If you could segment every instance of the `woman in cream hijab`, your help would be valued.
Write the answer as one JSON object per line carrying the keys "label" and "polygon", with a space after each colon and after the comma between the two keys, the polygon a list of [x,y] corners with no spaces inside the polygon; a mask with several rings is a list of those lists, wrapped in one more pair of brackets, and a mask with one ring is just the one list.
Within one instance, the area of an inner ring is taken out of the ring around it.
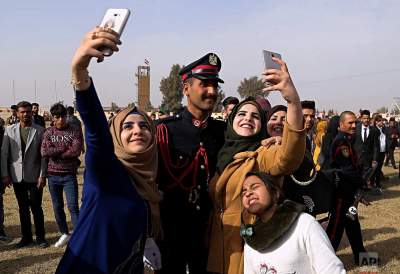
{"label": "woman in cream hijab", "polygon": [[161,233],[158,203],[160,198],[155,182],[157,171],[157,150],[154,125],[147,114],[134,107],[122,110],[108,123],[88,70],[90,60],[95,56],[100,63],[104,58],[100,48],[107,47],[117,52],[120,43],[118,35],[110,29],[97,27],[85,36],[72,61],[72,83],[76,92],[77,109],[85,127],[85,138],[86,144],[84,181],[81,210],[78,223],[57,269],[56,273],[143,273],[144,262],[154,269],[160,269],[161,263],[158,249],[153,239],[159,237]]}

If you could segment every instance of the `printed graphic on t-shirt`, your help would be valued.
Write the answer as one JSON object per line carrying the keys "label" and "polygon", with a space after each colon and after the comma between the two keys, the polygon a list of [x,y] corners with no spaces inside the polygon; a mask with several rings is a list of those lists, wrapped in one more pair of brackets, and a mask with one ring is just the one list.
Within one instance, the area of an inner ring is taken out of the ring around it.
{"label": "printed graphic on t-shirt", "polygon": [[263,263],[264,264],[260,264],[260,274],[276,274],[278,273],[274,266],[268,266],[267,264]]}

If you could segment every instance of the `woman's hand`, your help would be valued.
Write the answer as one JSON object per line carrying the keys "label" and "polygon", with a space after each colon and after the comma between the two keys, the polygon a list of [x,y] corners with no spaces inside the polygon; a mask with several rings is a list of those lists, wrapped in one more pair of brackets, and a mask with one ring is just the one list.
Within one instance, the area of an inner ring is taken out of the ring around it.
{"label": "woman's hand", "polygon": [[290,76],[287,66],[285,62],[278,58],[272,57],[273,61],[279,64],[281,68],[280,70],[274,69],[269,69],[264,71],[262,80],[264,83],[268,83],[267,87],[262,90],[268,92],[278,90],[281,92],[282,96],[289,104],[292,103],[300,102],[299,96]]}
{"label": "woman's hand", "polygon": [[73,81],[77,88],[81,90],[89,88],[90,83],[85,83],[88,79],[88,67],[92,58],[95,57],[98,63],[102,62],[104,59],[104,55],[101,50],[103,48],[109,48],[113,51],[119,52],[118,44],[120,45],[119,35],[111,29],[109,28],[96,27],[85,35],[79,47],[76,51],[72,60],[72,75]]}
{"label": "woman's hand", "polygon": [[299,96],[290,76],[286,63],[279,59],[272,56],[273,61],[279,64],[281,68],[280,70],[276,69],[269,69],[264,71],[263,76],[263,82],[267,83],[267,87],[262,90],[268,92],[278,90],[281,92],[282,97],[286,100],[288,104],[287,115],[286,119],[288,124],[295,130],[299,130],[304,128],[303,121],[303,116],[302,109]]}
{"label": "woman's hand", "polygon": [[261,145],[267,148],[271,146],[276,144],[279,145],[280,145],[282,141],[282,137],[280,136],[276,136],[272,137],[262,140]]}

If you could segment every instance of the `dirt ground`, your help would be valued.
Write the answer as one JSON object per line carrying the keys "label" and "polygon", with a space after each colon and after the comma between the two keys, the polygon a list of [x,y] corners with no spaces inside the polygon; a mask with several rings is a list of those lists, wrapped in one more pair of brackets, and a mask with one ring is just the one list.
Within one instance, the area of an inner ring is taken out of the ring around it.
{"label": "dirt ground", "polygon": [[[368,207],[361,205],[359,209],[360,211],[360,219],[363,232],[364,241],[366,249],[378,253],[380,260],[379,273],[400,273],[400,254],[397,248],[400,244],[400,232],[398,228],[400,221],[400,215],[398,210],[400,205],[400,181],[398,177],[398,171],[390,167],[384,167],[384,172],[390,179],[384,182],[384,186],[383,195],[379,196],[368,195],[373,204]],[[15,249],[15,244],[19,241],[20,233],[18,210],[16,199],[12,189],[7,189],[4,196],[5,216],[5,227],[6,233],[14,239],[9,243],[0,243],[0,273],[4,274],[15,273],[54,273],[58,263],[65,249],[52,247],[59,237],[58,229],[54,217],[48,189],[46,186],[43,199],[43,206],[45,218],[46,235],[51,246],[46,249],[40,249],[34,246],[21,249]],[[352,254],[346,238],[344,237],[338,254],[349,273],[357,274],[362,272],[360,268],[354,266]],[[79,178],[80,190],[82,186],[81,168]]]}

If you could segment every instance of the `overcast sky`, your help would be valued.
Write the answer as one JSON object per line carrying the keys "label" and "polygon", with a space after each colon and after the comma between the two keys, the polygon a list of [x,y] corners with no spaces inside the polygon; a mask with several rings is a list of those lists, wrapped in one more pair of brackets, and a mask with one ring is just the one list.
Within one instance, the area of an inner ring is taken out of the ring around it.
{"label": "overcast sky", "polygon": [[[281,53],[287,64],[302,99],[315,99],[319,109],[356,110],[367,107],[373,111],[382,106],[390,106],[394,96],[399,96],[400,76],[400,1],[370,0],[325,1],[321,0],[309,1],[247,1],[205,0],[201,1],[153,0],[121,1],[89,0],[50,1],[50,0],[2,1],[0,52],[0,106],[8,106],[14,102],[12,87],[13,79],[15,84],[16,101],[25,100],[34,101],[34,81],[37,87],[36,100],[43,105],[50,105],[57,99],[69,104],[73,102],[73,92],[70,83],[70,66],[71,58],[84,34],[100,22],[107,8],[129,8],[133,12],[121,39],[123,43],[119,52],[100,64],[93,62],[90,69],[103,105],[109,105],[112,101],[121,106],[136,100],[135,73],[137,66],[143,64],[145,58],[151,62],[151,103],[157,107],[161,101],[159,86],[161,78],[167,76],[172,64],[187,64],[209,52],[216,52],[222,60],[222,69],[220,75],[226,82],[221,86],[226,95],[237,96],[237,88],[242,78],[260,74],[263,68],[262,48]],[[278,94],[269,95],[273,104],[282,102]]]}

